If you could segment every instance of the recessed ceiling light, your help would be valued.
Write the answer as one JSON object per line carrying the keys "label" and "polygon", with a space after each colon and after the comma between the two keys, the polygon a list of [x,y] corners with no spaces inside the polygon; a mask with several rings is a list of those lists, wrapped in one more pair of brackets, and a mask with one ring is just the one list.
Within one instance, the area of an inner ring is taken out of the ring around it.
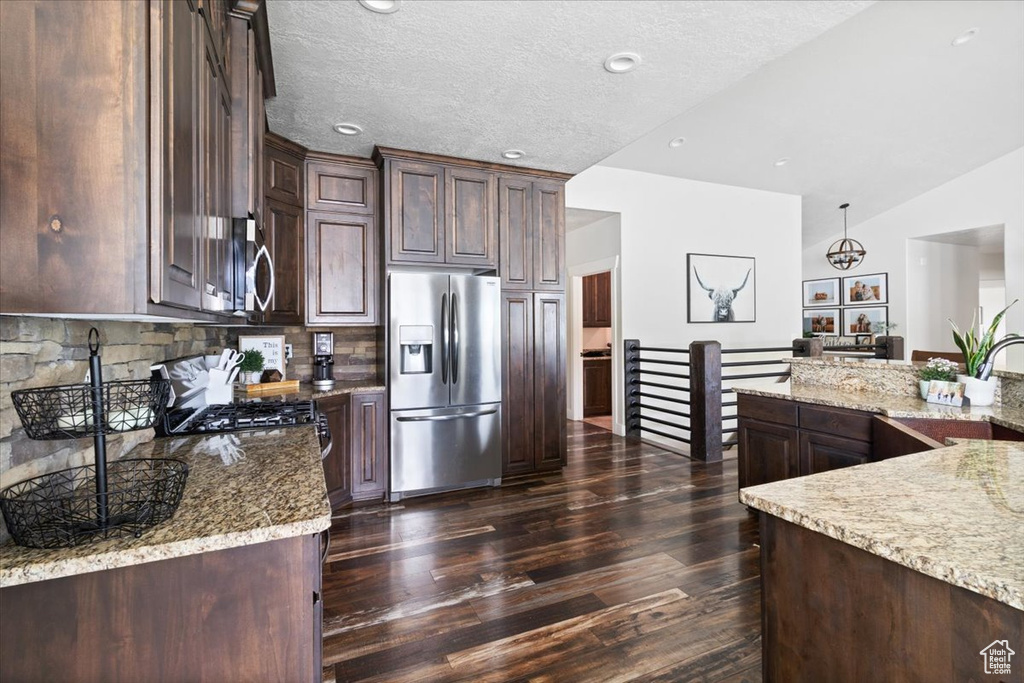
{"label": "recessed ceiling light", "polygon": [[363,129],[358,125],[351,123],[338,123],[332,127],[336,132],[343,135],[352,136],[357,135],[363,132]]}
{"label": "recessed ceiling light", "polygon": [[359,0],[359,4],[371,11],[376,13],[387,14],[396,12],[399,8],[401,0]]}
{"label": "recessed ceiling light", "polygon": [[951,41],[951,46],[957,47],[965,44],[973,39],[978,34],[980,29],[976,27],[966,30]]}
{"label": "recessed ceiling light", "polygon": [[509,149],[502,152],[501,156],[506,159],[513,160],[520,159],[525,156],[524,150],[516,149]]}
{"label": "recessed ceiling light", "polygon": [[790,161],[790,157],[781,157],[774,162],[774,167],[781,167],[785,165]]}
{"label": "recessed ceiling light", "polygon": [[631,71],[637,67],[641,62],[641,58],[638,54],[629,52],[622,52],[611,55],[604,61],[604,67],[608,72],[617,74]]}
{"label": "recessed ceiling light", "polygon": [[673,139],[669,141],[668,146],[671,148],[677,148],[682,146],[686,141],[685,137],[680,136]]}

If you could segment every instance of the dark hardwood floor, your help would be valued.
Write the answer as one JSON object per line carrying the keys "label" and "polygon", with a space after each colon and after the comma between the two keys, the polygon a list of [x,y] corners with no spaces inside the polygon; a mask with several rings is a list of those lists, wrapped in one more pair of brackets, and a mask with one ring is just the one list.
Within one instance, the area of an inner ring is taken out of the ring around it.
{"label": "dark hardwood floor", "polygon": [[631,442],[589,424],[569,422],[569,463],[562,473],[517,480],[497,489],[482,489],[407,500],[398,505],[357,508],[335,517],[324,579],[324,681],[760,681],[760,595],[756,519],[736,500],[736,460],[707,465],[639,442]]}

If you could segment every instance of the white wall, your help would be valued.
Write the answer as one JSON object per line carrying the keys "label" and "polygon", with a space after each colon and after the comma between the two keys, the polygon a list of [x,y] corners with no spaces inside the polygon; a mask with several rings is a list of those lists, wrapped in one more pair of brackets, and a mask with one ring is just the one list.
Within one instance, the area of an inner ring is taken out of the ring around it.
{"label": "white wall", "polygon": [[911,349],[958,352],[950,333],[949,319],[956,321],[961,330],[968,326],[979,305],[979,267],[980,257],[977,247],[940,243],[911,239],[907,246],[907,317],[896,331],[912,330],[913,334],[907,336],[907,343],[912,344]]}
{"label": "white wall", "polygon": [[[889,319],[900,324],[896,331],[907,337],[907,352],[917,347],[912,313],[908,315],[908,238],[996,225],[1004,225],[1004,260],[1006,300],[1024,299],[1024,148],[1021,148],[877,216],[851,226],[850,235],[862,242],[867,252],[865,260],[853,273],[889,272]],[[803,254],[803,279],[833,277],[840,273],[827,264],[823,256],[834,237],[805,248]],[[1024,332],[1024,300],[1010,309],[1006,317],[1008,331]],[[1024,348],[1018,344],[1006,351],[1009,369],[1024,371]],[[938,304],[925,312],[929,319],[945,320],[948,315],[944,306]],[[856,198],[851,198],[851,216],[856,216]],[[835,223],[840,227],[842,217],[837,210]]]}
{"label": "white wall", "polygon": [[[801,331],[801,287],[800,264],[801,200],[799,196],[713,184],[596,165],[573,178],[566,185],[566,206],[619,213],[621,248],[621,321],[612,348],[621,348],[622,338],[638,338],[645,344],[685,348],[693,340],[719,340],[727,347],[763,345],[788,345]],[[686,320],[687,252],[756,257],[756,322],[688,324]],[[622,390],[615,386],[616,428],[621,429]],[[613,377],[622,377],[621,356],[613,369]],[[573,251],[572,231],[567,239],[567,254]]]}

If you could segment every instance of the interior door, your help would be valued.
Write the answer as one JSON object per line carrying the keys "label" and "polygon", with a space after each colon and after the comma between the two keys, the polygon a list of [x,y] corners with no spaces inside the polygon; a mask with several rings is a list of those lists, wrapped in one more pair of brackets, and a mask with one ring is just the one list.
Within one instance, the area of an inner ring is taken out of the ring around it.
{"label": "interior door", "polygon": [[451,405],[456,406],[501,402],[501,364],[500,359],[501,339],[500,316],[501,299],[500,278],[453,275],[451,279],[451,327],[453,331],[450,343],[451,371]]}
{"label": "interior door", "polygon": [[449,276],[445,274],[391,273],[389,283],[389,373],[392,410],[445,407],[449,405],[449,391],[450,377],[444,351],[448,341],[444,333],[450,318]]}

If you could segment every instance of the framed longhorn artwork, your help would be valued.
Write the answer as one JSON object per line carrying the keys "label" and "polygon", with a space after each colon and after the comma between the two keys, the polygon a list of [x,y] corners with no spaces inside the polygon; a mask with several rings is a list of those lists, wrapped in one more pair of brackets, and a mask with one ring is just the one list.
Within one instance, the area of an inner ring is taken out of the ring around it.
{"label": "framed longhorn artwork", "polygon": [[691,323],[755,322],[756,281],[755,258],[749,257],[687,253],[688,287],[687,320]]}

